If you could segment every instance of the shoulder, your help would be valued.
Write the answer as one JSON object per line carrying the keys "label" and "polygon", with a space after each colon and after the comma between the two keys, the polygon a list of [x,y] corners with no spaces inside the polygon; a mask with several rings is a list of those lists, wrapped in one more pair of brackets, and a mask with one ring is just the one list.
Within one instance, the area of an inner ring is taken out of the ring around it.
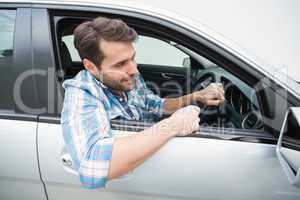
{"label": "shoulder", "polygon": [[62,85],[65,90],[65,96],[68,95],[72,96],[77,95],[79,95],[87,98],[88,97],[94,98],[99,100],[104,101],[106,96],[105,97],[104,92],[98,81],[97,81],[95,77],[86,70],[81,70],[75,77],[71,79],[65,80]]}

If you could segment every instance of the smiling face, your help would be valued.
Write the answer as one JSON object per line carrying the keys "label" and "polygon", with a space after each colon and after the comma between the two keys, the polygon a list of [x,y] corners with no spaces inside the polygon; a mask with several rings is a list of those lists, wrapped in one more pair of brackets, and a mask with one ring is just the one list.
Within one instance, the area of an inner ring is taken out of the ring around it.
{"label": "smiling face", "polygon": [[112,42],[102,41],[100,47],[103,53],[104,57],[100,67],[100,73],[99,80],[102,80],[104,84],[113,89],[118,90],[127,91],[131,90],[134,86],[135,82],[135,78],[138,73],[137,66],[135,62],[135,50],[133,46],[132,42]]}
{"label": "smiling face", "polygon": [[113,90],[117,92],[129,91],[134,88],[135,82],[135,78],[138,73],[137,66],[135,62],[135,51],[132,42],[112,41],[108,41],[102,40],[100,43],[100,48],[103,55],[103,59],[100,66],[98,67],[88,60],[84,58],[84,65],[87,66],[86,69],[91,72],[94,76],[104,84]]}
{"label": "smiling face", "polygon": [[138,36],[135,30],[121,20],[102,17],[98,17],[91,21],[84,22],[75,28],[74,33],[74,44],[83,62],[85,68],[100,81],[117,92],[129,91],[129,90],[133,89],[135,82],[135,77],[138,73],[136,64],[134,60],[135,54],[133,43]]}

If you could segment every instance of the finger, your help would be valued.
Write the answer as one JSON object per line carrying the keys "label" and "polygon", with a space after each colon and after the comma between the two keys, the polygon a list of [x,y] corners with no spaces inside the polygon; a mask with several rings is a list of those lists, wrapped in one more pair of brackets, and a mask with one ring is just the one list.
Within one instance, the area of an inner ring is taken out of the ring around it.
{"label": "finger", "polygon": [[198,115],[200,113],[201,109],[197,106],[193,105],[191,105],[187,106],[187,108],[188,114],[193,113]]}
{"label": "finger", "polygon": [[212,86],[221,93],[224,94],[225,92],[224,93],[224,88],[222,84],[220,83],[216,83]]}
{"label": "finger", "polygon": [[199,124],[200,120],[200,118],[198,117],[193,120],[192,121],[192,125]]}
{"label": "finger", "polygon": [[194,111],[200,112],[200,108],[197,106],[193,105],[189,105],[190,108],[196,110]]}
{"label": "finger", "polygon": [[201,110],[199,109],[195,110],[193,110],[190,114],[195,117],[198,117],[200,113]]}
{"label": "finger", "polygon": [[193,125],[192,130],[195,131],[199,130],[200,126],[199,124],[199,120],[196,120],[194,124]]}
{"label": "finger", "polygon": [[225,100],[223,99],[219,99],[218,102],[219,100],[218,105],[222,104]]}
{"label": "finger", "polygon": [[211,83],[210,86],[217,87],[223,87],[222,83]]}
{"label": "finger", "polygon": [[225,99],[224,94],[223,92],[218,91],[218,98],[215,100],[224,100]]}
{"label": "finger", "polygon": [[207,100],[207,105],[210,106],[217,106],[223,101],[221,100],[209,100],[208,102]]}
{"label": "finger", "polygon": [[194,108],[194,112],[196,115],[200,115],[199,114],[201,111],[201,109],[197,106],[195,106]]}
{"label": "finger", "polygon": [[223,93],[224,93],[224,88],[222,83],[211,83],[210,85],[214,88]]}
{"label": "finger", "polygon": [[221,92],[217,91],[216,90],[213,94],[213,100],[221,100],[225,97],[224,96]]}
{"label": "finger", "polygon": [[224,101],[225,100],[225,96],[224,93],[219,93],[219,99],[217,100],[221,100]]}
{"label": "finger", "polygon": [[223,86],[219,86],[218,88],[217,86],[218,91],[222,93],[222,94],[226,94],[225,93]]}

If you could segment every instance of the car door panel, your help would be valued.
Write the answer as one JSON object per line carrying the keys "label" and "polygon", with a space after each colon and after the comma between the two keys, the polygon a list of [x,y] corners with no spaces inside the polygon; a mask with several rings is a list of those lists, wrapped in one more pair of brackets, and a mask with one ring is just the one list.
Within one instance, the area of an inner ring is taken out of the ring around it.
{"label": "car door panel", "polygon": [[284,180],[284,174],[275,155],[275,145],[258,144],[250,143],[186,137],[187,138],[176,138],[172,140],[167,144],[156,154],[146,162],[134,171],[134,175],[130,181],[126,182],[111,181],[108,187],[123,189],[123,191],[125,186],[131,192],[142,191],[149,195],[154,194],[163,199],[260,199],[295,199],[299,198],[299,190],[291,186],[286,179]]}
{"label": "car door panel", "polygon": [[[30,47],[31,45],[31,8],[14,5],[5,4],[6,8],[1,11],[0,15],[1,27],[0,32],[1,38],[0,51],[4,50],[4,54],[0,53],[0,58],[1,78],[0,133],[1,137],[0,142],[1,149],[0,154],[0,199],[24,199],[41,200],[46,199],[45,191],[42,183],[40,177],[38,161],[38,155],[36,143],[37,125],[37,115],[33,114],[37,105],[36,98],[33,88],[34,88],[33,80],[31,74],[32,64]],[[4,64],[2,57],[10,58]],[[10,15],[6,12],[13,12],[16,14]],[[4,5],[0,2],[0,8]],[[8,24],[14,24],[13,27]]]}
{"label": "car door panel", "polygon": [[[128,199],[151,199],[155,198],[164,199],[258,199],[299,199],[299,190],[291,186],[285,176],[276,157],[275,150],[275,145],[211,139],[192,137],[174,138],[149,159],[144,163],[125,176],[108,182],[105,189],[87,190],[80,187],[79,178],[76,174],[68,172],[61,161],[61,155],[64,147],[60,124],[39,123],[38,134],[39,132],[39,151],[42,177],[47,189],[48,195],[50,199],[82,199],[84,198],[95,199],[101,198],[106,199],[113,199],[117,198]],[[130,132],[114,130],[114,134],[127,134]]]}
{"label": "car door panel", "polygon": [[161,97],[174,96],[179,96],[185,94],[187,91],[187,87],[189,79],[188,78],[188,68],[184,67],[164,66],[153,65],[139,64],[138,67],[139,71],[142,75],[148,87],[155,93],[161,96]]}
{"label": "car door panel", "polygon": [[[1,148],[0,155],[1,159],[0,170],[0,199],[26,199],[39,200],[46,199],[42,183],[40,179],[36,147],[36,137],[37,121],[27,121],[7,119],[0,119],[0,131],[1,135],[0,144]],[[22,127],[21,129],[15,127]]]}

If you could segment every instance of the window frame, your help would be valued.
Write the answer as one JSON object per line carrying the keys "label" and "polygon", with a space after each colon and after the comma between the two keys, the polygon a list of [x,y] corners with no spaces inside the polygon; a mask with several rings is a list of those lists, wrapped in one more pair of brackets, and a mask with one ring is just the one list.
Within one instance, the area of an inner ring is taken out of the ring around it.
{"label": "window frame", "polygon": [[[12,63],[13,79],[17,78],[21,74],[25,71],[32,69],[31,55],[32,51],[24,51],[25,48],[31,49],[31,9],[29,4],[20,4],[0,3],[0,9],[9,10],[16,10],[16,14],[14,27],[13,46]],[[14,99],[13,100],[13,109],[0,109],[0,119],[16,120],[25,121],[37,121],[37,114],[29,112],[25,112],[18,107]],[[22,91],[23,93],[27,91],[32,90],[35,86],[34,82],[34,78],[32,75],[27,81],[26,85],[22,86]],[[29,102],[28,98],[22,99],[25,106],[26,105],[35,105],[37,95],[31,98]],[[22,93],[20,97],[22,98]]]}
{"label": "window frame", "polygon": [[[225,68],[227,70],[243,80],[243,81],[247,80],[246,82],[251,85],[257,83],[259,79],[264,78],[263,74],[259,72],[252,68],[249,64],[232,54],[223,49],[216,44],[212,43],[205,38],[201,36],[182,27],[179,27],[173,22],[163,20],[146,14],[136,13],[128,11],[111,8],[112,9],[98,7],[76,6],[51,5],[47,5],[51,9],[50,12],[55,11],[55,14],[52,13],[50,17],[51,18],[58,13],[67,13],[66,17],[67,16],[78,17],[80,14],[80,18],[86,18],[90,17],[94,15],[115,16],[125,18],[133,18],[143,20],[147,20],[153,24],[159,24],[169,29],[173,27],[178,27],[178,31],[178,33],[189,37],[185,40],[183,37],[178,38],[186,44],[192,44],[192,41],[196,42],[196,44],[200,44],[198,49],[194,49],[189,45],[186,46],[191,48],[192,50],[198,53],[201,52],[208,58],[214,61],[216,60],[224,64],[220,66],[230,66],[233,68]],[[290,93],[287,101],[293,105],[299,103],[299,99],[294,99]],[[262,104],[264,103],[265,95],[263,90],[261,93],[258,93],[259,102]],[[262,114],[268,113],[270,108],[266,108],[266,106],[261,106],[263,109]],[[275,89],[279,86],[273,84],[273,80],[272,83],[271,87],[274,93]],[[170,32],[166,32],[170,36],[175,36]],[[232,66],[239,66],[238,70]],[[274,130],[268,129],[264,129],[271,132]],[[165,31],[160,30],[160,34]],[[125,20],[127,23],[129,22]]]}
{"label": "window frame", "polygon": [[[14,74],[14,58],[15,40],[16,31],[17,17],[17,9],[15,8],[1,8],[0,6],[0,11],[3,10],[8,12],[13,11],[14,13],[14,21],[12,27],[13,25],[13,32],[9,32],[12,33],[12,38],[4,38],[12,41],[12,49],[8,49],[12,51],[12,55],[8,56],[11,59],[10,66],[7,67],[10,68],[11,72],[10,75],[14,75],[11,77],[9,77],[10,81],[13,81],[15,75]],[[16,104],[12,103],[8,106],[8,104],[5,104],[5,108],[3,110],[4,105],[0,105],[0,112],[2,113],[9,114],[13,114],[15,109],[15,105]],[[13,102],[14,101],[13,92],[11,91],[7,92],[9,93],[10,99],[11,97]],[[6,88],[4,89],[12,89],[10,88],[4,87]],[[0,62],[1,60],[3,58],[0,58]],[[0,65],[2,64],[1,62]],[[2,67],[1,69],[3,70]],[[4,57],[3,59],[5,59]]]}

